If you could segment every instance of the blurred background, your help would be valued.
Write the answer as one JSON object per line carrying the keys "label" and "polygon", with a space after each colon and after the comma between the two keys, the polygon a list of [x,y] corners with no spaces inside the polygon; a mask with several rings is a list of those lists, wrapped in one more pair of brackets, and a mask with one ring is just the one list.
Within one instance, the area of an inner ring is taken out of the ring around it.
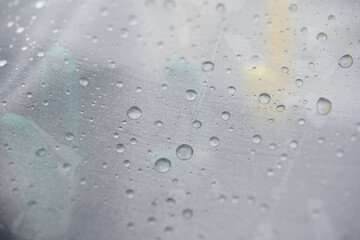
{"label": "blurred background", "polygon": [[0,240],[140,240],[144,239],[271,240],[360,240],[360,93],[360,2],[356,0],[262,0],[195,1],[187,0],[0,0]]}

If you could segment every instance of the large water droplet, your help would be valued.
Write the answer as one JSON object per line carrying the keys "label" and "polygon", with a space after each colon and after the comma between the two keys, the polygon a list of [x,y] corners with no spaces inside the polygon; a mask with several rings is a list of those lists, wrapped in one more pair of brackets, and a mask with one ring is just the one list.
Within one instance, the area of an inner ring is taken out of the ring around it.
{"label": "large water droplet", "polygon": [[213,70],[214,68],[214,63],[213,63],[210,61],[206,61],[202,63],[202,70],[205,72],[209,72]]}
{"label": "large water droplet", "polygon": [[320,115],[326,115],[330,113],[331,111],[332,104],[328,99],[324,98],[319,98],[317,102],[317,113]]}
{"label": "large water droplet", "polygon": [[266,93],[263,93],[259,95],[259,102],[263,104],[265,104],[269,103],[271,98],[270,99],[270,95]]}
{"label": "large water droplet", "polygon": [[338,63],[340,67],[345,68],[349,68],[353,63],[353,59],[351,55],[347,54],[343,56],[339,59]]}
{"label": "large water droplet", "polygon": [[129,110],[128,108],[127,114],[129,118],[135,120],[140,118],[142,114],[142,113],[141,109],[135,106],[131,107]]}
{"label": "large water droplet", "polygon": [[176,150],[176,154],[179,159],[183,160],[187,160],[191,158],[193,154],[193,150],[191,146],[186,144],[181,144],[183,145],[178,146]]}
{"label": "large water droplet", "polygon": [[171,161],[166,158],[161,158],[156,161],[155,166],[156,171],[161,172],[159,173],[164,173],[169,171],[171,167]]}

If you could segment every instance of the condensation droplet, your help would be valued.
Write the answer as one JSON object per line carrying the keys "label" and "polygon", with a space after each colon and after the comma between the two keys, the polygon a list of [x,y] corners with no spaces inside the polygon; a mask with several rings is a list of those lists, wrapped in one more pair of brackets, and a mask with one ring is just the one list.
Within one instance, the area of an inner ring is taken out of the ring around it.
{"label": "condensation droplet", "polygon": [[186,99],[190,101],[191,101],[195,100],[197,96],[197,92],[194,90],[190,89],[186,91]]}
{"label": "condensation droplet", "polygon": [[321,32],[317,34],[316,39],[320,42],[322,43],[327,41],[327,34],[323,32]]}
{"label": "condensation droplet", "polygon": [[324,98],[319,98],[316,105],[317,105],[317,113],[320,115],[327,115],[331,112],[332,104],[328,99]]}
{"label": "condensation droplet", "polygon": [[84,86],[88,86],[89,82],[88,79],[84,78],[80,78],[79,81],[80,85],[86,87]]}
{"label": "condensation droplet", "polygon": [[269,103],[271,99],[270,95],[266,93],[263,93],[259,95],[259,101],[260,103],[265,104]]}
{"label": "condensation droplet", "polygon": [[139,119],[142,115],[142,113],[141,109],[135,106],[134,106],[130,108],[129,108],[127,112],[128,117],[133,120]]}
{"label": "condensation droplet", "polygon": [[202,124],[199,120],[195,120],[192,122],[192,126],[196,129],[197,129],[201,128]]}
{"label": "condensation droplet", "polygon": [[182,213],[182,217],[185,219],[191,219],[193,215],[193,211],[190,209],[184,209]]}
{"label": "condensation droplet", "polygon": [[262,137],[259,135],[254,135],[253,138],[253,142],[256,144],[260,144],[262,141]]}
{"label": "condensation droplet", "polygon": [[283,105],[279,105],[276,107],[276,111],[278,112],[282,112],[285,111],[285,106]]}
{"label": "condensation droplet", "polygon": [[119,143],[120,144],[116,144],[115,149],[117,153],[123,153],[125,150],[125,146],[124,145]]}
{"label": "condensation droplet", "polygon": [[183,160],[187,160],[191,158],[193,154],[193,148],[189,145],[185,144],[181,144],[183,145],[178,146],[176,150],[176,154],[179,159]]}
{"label": "condensation droplet", "polygon": [[297,11],[297,5],[296,4],[293,4],[289,5],[289,9],[292,13],[293,12]]}
{"label": "condensation droplet", "polygon": [[222,119],[225,120],[229,120],[231,115],[230,114],[229,112],[225,111],[221,114]]}
{"label": "condensation droplet", "polygon": [[36,156],[40,157],[44,157],[45,156],[47,152],[46,150],[47,149],[41,148],[39,149],[35,152]]}
{"label": "condensation droplet", "polygon": [[155,166],[156,171],[160,173],[164,173],[169,171],[171,167],[171,161],[166,158],[161,158],[156,161]]}
{"label": "condensation droplet", "polygon": [[206,61],[202,63],[202,70],[205,72],[209,72],[213,70],[214,68],[214,63],[213,63],[210,61]]}
{"label": "condensation droplet", "polygon": [[347,54],[343,56],[339,59],[338,63],[341,68],[349,68],[353,63],[353,59],[351,55]]}
{"label": "condensation droplet", "polygon": [[215,137],[211,137],[210,140],[210,146],[213,146],[214,147],[218,145],[220,141],[219,138],[218,138],[214,136]]}

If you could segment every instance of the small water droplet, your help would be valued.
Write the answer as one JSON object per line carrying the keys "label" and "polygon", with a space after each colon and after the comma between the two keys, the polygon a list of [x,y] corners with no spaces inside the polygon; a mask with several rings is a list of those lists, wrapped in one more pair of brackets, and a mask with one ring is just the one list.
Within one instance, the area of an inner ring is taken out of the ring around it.
{"label": "small water droplet", "polygon": [[68,141],[72,141],[74,139],[74,135],[71,133],[66,133],[65,135],[65,139]]}
{"label": "small water droplet", "polygon": [[191,101],[195,100],[197,96],[197,92],[194,90],[190,89],[186,91],[186,99],[190,101]]}
{"label": "small water droplet", "polygon": [[253,142],[256,144],[260,144],[262,141],[262,137],[259,135],[254,135],[253,138]]}
{"label": "small water droplet", "polygon": [[181,144],[183,145],[178,146],[176,150],[176,154],[179,159],[183,160],[187,160],[191,158],[193,154],[193,148],[189,145],[185,144]]}
{"label": "small water droplet", "polygon": [[297,5],[296,4],[292,4],[290,5],[289,6],[289,11],[293,12],[297,11]]}
{"label": "small water droplet", "polygon": [[214,136],[210,138],[210,146],[213,146],[214,147],[218,145],[220,141],[219,138],[218,138]]}
{"label": "small water droplet", "polygon": [[228,93],[233,96],[234,96],[236,92],[236,88],[232,86],[229,86],[228,89]]}
{"label": "small water droplet", "polygon": [[125,85],[124,84],[122,81],[118,81],[116,84],[116,87],[121,88]]}
{"label": "small water droplet", "polygon": [[220,12],[224,12],[225,10],[225,5],[223,3],[219,3],[218,5],[217,3],[216,10],[216,11]]}
{"label": "small water droplet", "polygon": [[133,198],[134,196],[134,191],[132,189],[128,189],[128,191],[127,189],[125,193],[128,198]]}
{"label": "small water droplet", "polygon": [[185,219],[191,219],[193,215],[193,211],[190,209],[184,209],[182,213],[182,217]]}
{"label": "small water droplet", "polygon": [[46,150],[47,149],[41,148],[39,149],[35,152],[36,156],[40,157],[44,157],[45,156],[47,152]]}
{"label": "small water droplet", "polygon": [[295,85],[299,87],[303,85],[303,80],[301,79],[296,79],[295,84],[297,84]]}
{"label": "small water droplet", "polygon": [[213,70],[214,68],[214,63],[213,63],[210,61],[206,61],[202,63],[202,70],[205,72],[209,72]]}
{"label": "small water droplet", "polygon": [[140,118],[142,114],[142,113],[141,109],[135,106],[131,107],[129,110],[128,108],[127,114],[130,119],[135,120]]}
{"label": "small water droplet", "polygon": [[263,104],[265,104],[269,103],[271,99],[269,95],[270,94],[264,93],[263,93],[259,95],[259,102]]}
{"label": "small water droplet", "polygon": [[282,112],[285,111],[285,106],[283,105],[279,105],[276,107],[276,111],[278,112]]}
{"label": "small water droplet", "polygon": [[230,114],[230,113],[226,111],[224,112],[223,112],[221,116],[223,120],[229,120],[231,115]]}
{"label": "small water droplet", "polygon": [[353,59],[351,55],[347,54],[343,56],[339,59],[338,63],[341,68],[349,68],[353,63]]}
{"label": "small water droplet", "polygon": [[195,119],[192,123],[192,126],[196,129],[197,129],[201,128],[202,124],[200,121],[196,120]]}
{"label": "small water droplet", "polygon": [[281,68],[281,72],[285,74],[289,72],[289,71],[288,67],[284,66]]}
{"label": "small water droplet", "polygon": [[317,113],[320,115],[327,115],[331,112],[332,104],[328,99],[324,98],[319,98],[317,102]]}
{"label": "small water droplet", "polygon": [[0,59],[0,67],[4,67],[7,63],[7,61],[3,59]]}
{"label": "small water droplet", "polygon": [[125,146],[124,145],[119,143],[120,144],[116,144],[115,149],[117,153],[123,153],[125,150]]}
{"label": "small water droplet", "polygon": [[155,167],[156,171],[160,173],[164,173],[169,171],[171,167],[171,161],[166,158],[162,158],[158,159],[155,163]]}
{"label": "small water droplet", "polygon": [[320,42],[322,43],[327,41],[327,34],[323,32],[321,32],[317,34],[316,39]]}
{"label": "small water droplet", "polygon": [[328,21],[334,21],[335,20],[335,16],[333,15],[329,15],[328,17]]}
{"label": "small water droplet", "polygon": [[80,78],[79,81],[80,85],[86,87],[84,86],[88,86],[89,82],[87,78]]}

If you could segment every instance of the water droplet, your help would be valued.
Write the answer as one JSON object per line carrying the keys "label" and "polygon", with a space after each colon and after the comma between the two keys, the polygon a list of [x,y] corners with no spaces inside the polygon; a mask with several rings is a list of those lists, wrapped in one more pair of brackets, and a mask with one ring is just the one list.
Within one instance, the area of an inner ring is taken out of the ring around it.
{"label": "water droplet", "polygon": [[283,105],[279,105],[276,107],[276,111],[278,112],[282,112],[285,111],[285,106]]}
{"label": "water droplet", "polygon": [[226,111],[224,112],[223,112],[221,116],[223,120],[229,120],[231,115],[230,114],[230,113]]}
{"label": "water droplet", "polygon": [[164,233],[170,235],[168,234],[173,234],[174,231],[172,227],[169,226],[164,229]]}
{"label": "water droplet", "polygon": [[303,125],[305,124],[305,120],[303,119],[299,119],[298,121],[298,125],[302,126]]}
{"label": "water droplet", "polygon": [[128,108],[127,114],[129,118],[135,120],[140,118],[142,114],[142,113],[141,109],[135,106],[131,107],[129,110]]}
{"label": "water droplet", "polygon": [[296,149],[298,146],[298,142],[294,140],[292,140],[289,144],[289,145],[292,149]]}
{"label": "water droplet", "polygon": [[202,70],[205,72],[209,72],[213,70],[214,68],[214,64],[210,61],[206,61],[202,63]]}
{"label": "water droplet", "polygon": [[160,173],[164,173],[169,171],[171,167],[171,161],[166,158],[161,158],[156,161],[155,166],[156,171]]}
{"label": "water droplet", "polygon": [[317,34],[316,38],[319,42],[323,42],[322,43],[327,41],[327,34],[323,32],[321,32]]}
{"label": "water droplet", "polygon": [[295,84],[297,84],[295,85],[299,87],[303,85],[303,80],[301,79],[296,79]]}
{"label": "water droplet", "polygon": [[332,104],[328,99],[324,98],[319,98],[317,102],[317,113],[320,115],[327,115],[331,112]]}
{"label": "water droplet", "polygon": [[45,1],[37,1],[35,4],[35,8],[38,9],[40,9],[44,7],[45,5]]}
{"label": "water droplet", "polygon": [[353,63],[353,59],[351,55],[347,54],[343,56],[339,59],[338,63],[341,68],[349,68]]}
{"label": "water droplet", "polygon": [[169,207],[174,207],[176,205],[176,201],[172,198],[167,198],[166,203],[167,203]]}
{"label": "water droplet", "polygon": [[234,96],[236,92],[236,88],[232,86],[229,86],[228,89],[228,93],[233,96]]}
{"label": "water droplet", "polygon": [[176,150],[176,154],[179,159],[183,160],[187,160],[191,158],[193,154],[193,148],[189,145],[185,144],[181,144],[183,145],[178,146]]}
{"label": "water droplet", "polygon": [[259,102],[263,104],[265,104],[269,103],[271,99],[269,95],[270,94],[264,93],[263,93],[259,95]]}
{"label": "water droplet", "polygon": [[335,20],[335,16],[333,15],[329,15],[328,17],[328,21],[334,21]]}
{"label": "water droplet", "polygon": [[156,218],[152,217],[149,217],[147,221],[150,225],[155,225],[156,223]]}
{"label": "water droplet", "polygon": [[260,144],[262,141],[262,137],[259,135],[254,135],[253,138],[253,142],[256,144]]}
{"label": "water droplet", "polygon": [[281,72],[285,74],[289,72],[289,71],[288,67],[284,66],[281,68]]}
{"label": "water droplet", "polygon": [[36,156],[40,157],[44,157],[45,156],[47,152],[46,150],[47,149],[41,148],[39,149],[35,152]]}
{"label": "water droplet", "polygon": [[186,99],[190,101],[195,100],[197,96],[197,92],[194,90],[190,89],[186,91]]}
{"label": "water droplet", "polygon": [[267,176],[270,177],[274,176],[275,173],[273,169],[268,169],[267,172]]}
{"label": "water droplet", "polygon": [[119,143],[120,144],[116,144],[115,149],[117,153],[123,153],[125,150],[125,146],[124,145]]}
{"label": "water droplet", "polygon": [[126,190],[126,193],[125,193],[128,198],[133,198],[134,196],[134,191],[131,189]]}
{"label": "water droplet", "polygon": [[66,133],[65,135],[65,139],[68,141],[72,141],[74,139],[74,135],[71,133]]}
{"label": "water droplet", "polygon": [[292,13],[293,12],[297,11],[297,5],[296,4],[293,4],[289,5],[289,9]]}
{"label": "water droplet", "polygon": [[190,209],[184,209],[182,213],[182,217],[185,219],[191,219],[193,215],[193,211]]}
{"label": "water droplet", "polygon": [[196,120],[195,119],[192,123],[192,126],[196,129],[197,129],[201,128],[202,124],[200,121]]}
{"label": "water droplet", "polygon": [[121,88],[125,85],[124,84],[122,81],[118,81],[116,84],[116,87]]}
{"label": "water droplet", "polygon": [[80,78],[79,81],[80,85],[86,87],[84,86],[88,86],[89,82],[88,79],[84,78]]}
{"label": "water droplet", "polygon": [[225,10],[225,5],[223,3],[219,3],[218,5],[217,3],[216,10],[216,11],[220,12],[224,12]]}
{"label": "water droplet", "polygon": [[7,61],[3,59],[0,59],[0,67],[4,67],[7,63]]}
{"label": "water droplet", "polygon": [[155,126],[159,127],[163,126],[163,122],[159,120],[154,123]]}
{"label": "water droplet", "polygon": [[210,146],[213,146],[214,147],[218,145],[220,141],[219,138],[218,138],[214,136],[210,138]]}

